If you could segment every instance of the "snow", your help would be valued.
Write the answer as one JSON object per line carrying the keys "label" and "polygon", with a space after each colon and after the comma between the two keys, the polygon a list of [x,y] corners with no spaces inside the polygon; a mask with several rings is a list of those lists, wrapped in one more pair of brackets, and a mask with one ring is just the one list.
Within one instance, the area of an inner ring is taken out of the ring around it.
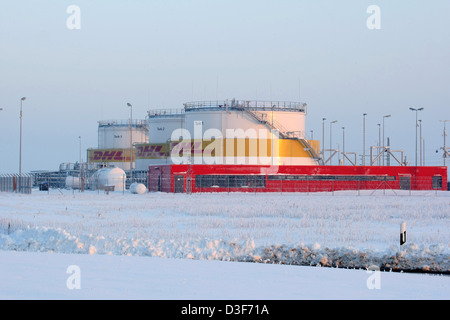
{"label": "snow", "polygon": [[[0,251],[1,261],[9,261],[0,265],[0,299],[117,299],[186,300],[286,300],[313,299],[450,299],[450,278],[445,276],[386,272],[380,272],[380,289],[371,289],[367,288],[367,281],[372,274],[361,270],[357,270],[234,262],[212,261],[125,256],[57,254],[4,251]],[[66,283],[69,276],[67,268],[74,265],[80,269],[80,289],[68,289]]]}
{"label": "snow", "polygon": [[[450,235],[450,192],[422,192],[383,194],[341,192],[310,194],[181,194],[112,192],[108,194],[90,191],[52,190],[48,192],[35,191],[30,195],[0,193],[0,261],[8,261],[0,264],[0,298],[123,299],[213,299],[387,299],[448,299],[450,295],[449,276],[392,272],[381,272],[381,290],[369,290],[366,282],[370,275],[365,270],[374,266],[383,270],[416,270],[448,273],[450,269],[449,253]],[[68,290],[66,269],[69,265],[79,265],[82,273],[82,290]],[[407,222],[407,242],[400,250],[399,243],[401,222]]]}

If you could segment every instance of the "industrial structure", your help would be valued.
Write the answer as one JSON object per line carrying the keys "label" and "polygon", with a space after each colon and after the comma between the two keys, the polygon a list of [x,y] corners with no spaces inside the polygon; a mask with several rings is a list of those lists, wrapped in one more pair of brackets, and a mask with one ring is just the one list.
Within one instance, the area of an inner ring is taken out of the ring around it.
{"label": "industrial structure", "polygon": [[[306,128],[307,104],[299,102],[273,101],[255,101],[230,99],[221,101],[186,102],[183,109],[149,110],[145,120],[111,120],[98,122],[98,147],[87,149],[87,162],[74,165],[67,170],[61,170],[53,176],[66,178],[66,186],[73,188],[93,185],[97,188],[105,188],[90,180],[108,171],[102,168],[117,168],[122,170],[117,179],[117,189],[129,188],[134,184],[143,184],[146,190],[154,192],[231,192],[235,191],[258,192],[312,192],[323,191],[376,189],[431,190],[447,190],[447,167],[407,166],[402,150],[393,150],[389,146],[371,146],[368,165],[357,166],[356,155],[354,161],[348,157],[354,153],[341,151],[351,165],[330,165],[333,149],[325,149],[319,142],[308,137]],[[387,157],[386,166],[379,165],[382,157]],[[46,176],[35,174],[41,181],[45,181]],[[396,160],[395,166],[391,166],[389,158]],[[327,160],[324,154],[331,155]]]}
{"label": "industrial structure", "polygon": [[149,191],[157,192],[184,193],[217,192],[329,192],[349,190],[447,190],[447,167],[371,166],[281,166],[277,167],[269,166],[203,165],[163,165],[161,166],[149,166]]}
{"label": "industrial structure", "polygon": [[[389,147],[371,147],[371,160],[369,166],[356,166],[356,159],[353,166],[336,166],[326,165],[324,154],[327,149],[321,151],[319,141],[307,139],[305,121],[308,105],[297,102],[245,101],[232,99],[224,101],[206,101],[185,103],[183,110],[160,110],[149,112],[148,116],[149,134],[149,143],[136,145],[136,167],[148,168],[148,191],[177,192],[189,193],[194,192],[311,192],[324,191],[376,189],[431,190],[447,190],[447,167],[407,167],[402,152],[399,160]],[[396,160],[398,166],[374,166],[375,161],[386,154]]]}
{"label": "industrial structure", "polygon": [[148,125],[146,120],[107,120],[107,121],[98,121],[98,148],[91,148],[87,150],[88,162],[91,163],[100,163],[103,167],[115,166],[125,170],[129,170],[132,165],[134,170],[135,157],[132,145],[143,143],[148,143]]}

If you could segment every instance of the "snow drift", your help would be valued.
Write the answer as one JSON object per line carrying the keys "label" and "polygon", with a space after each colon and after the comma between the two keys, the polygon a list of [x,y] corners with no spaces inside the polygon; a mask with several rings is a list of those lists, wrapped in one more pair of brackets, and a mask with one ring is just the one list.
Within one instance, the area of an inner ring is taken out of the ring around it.
{"label": "snow drift", "polygon": [[[145,256],[190,259],[234,261],[348,268],[366,268],[373,266],[386,270],[399,270],[450,273],[449,247],[449,198],[446,193],[438,195],[422,194],[414,196],[371,196],[290,195],[210,194],[196,195],[146,194],[136,197],[129,193],[114,192],[109,195],[96,192],[76,193],[64,190],[64,194],[35,193],[31,195],[10,195],[0,194],[0,250],[115,255]],[[400,221],[408,221],[408,242],[400,250],[398,242]]]}

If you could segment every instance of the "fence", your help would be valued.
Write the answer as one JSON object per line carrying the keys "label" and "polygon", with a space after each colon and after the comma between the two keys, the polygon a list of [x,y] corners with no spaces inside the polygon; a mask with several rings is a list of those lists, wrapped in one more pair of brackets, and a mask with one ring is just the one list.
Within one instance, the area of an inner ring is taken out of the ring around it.
{"label": "fence", "polygon": [[16,174],[2,174],[0,177],[0,192],[15,192],[25,194],[31,194],[32,190],[33,183],[33,179],[32,175],[28,174],[24,174],[20,175]]}
{"label": "fence", "polygon": [[[41,185],[45,185],[53,189],[59,189],[72,188],[85,190],[90,189],[97,189],[92,187],[99,184],[95,181],[94,175],[97,169],[85,170],[82,174],[76,170],[69,172],[60,171],[58,172],[39,172],[33,173],[33,187],[40,187]],[[133,170],[133,178],[129,179],[130,172],[126,172],[125,188],[128,189],[132,183],[142,183],[147,187],[148,171]],[[67,181],[67,177],[73,178],[71,180]],[[66,183],[69,182],[69,185]]]}
{"label": "fence", "polygon": [[191,178],[179,175],[169,178],[157,176],[149,178],[149,192],[197,193],[230,193],[234,192],[251,193],[288,193],[311,194],[323,193],[349,195],[410,195],[431,194],[436,195],[440,194],[449,196],[447,183],[433,177],[428,178],[406,179],[395,177],[379,177],[375,178],[365,177],[333,177],[291,176],[239,175],[197,175]]}

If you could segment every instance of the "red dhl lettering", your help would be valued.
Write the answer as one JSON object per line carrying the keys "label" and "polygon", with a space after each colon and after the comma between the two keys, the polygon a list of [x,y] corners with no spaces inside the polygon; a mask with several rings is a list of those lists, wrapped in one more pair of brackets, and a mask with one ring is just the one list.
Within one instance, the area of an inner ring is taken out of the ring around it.
{"label": "red dhl lettering", "polygon": [[176,155],[180,155],[182,153],[189,153],[194,156],[202,156],[204,151],[203,146],[201,141],[199,142],[194,142],[188,141],[190,142],[174,142],[173,144],[172,153]]}
{"label": "red dhl lettering", "polygon": [[94,161],[99,161],[101,158],[103,154],[103,152],[99,151],[94,151],[94,155],[92,159]]}
{"label": "red dhl lettering", "polygon": [[91,157],[91,161],[105,162],[110,161],[124,161],[127,159],[126,158],[123,151],[117,151],[111,150],[113,151],[96,151],[92,152],[94,153],[93,157]]}
{"label": "red dhl lettering", "polygon": [[199,155],[202,156],[203,153],[202,142],[196,142],[192,144],[193,152],[191,152],[195,155]]}
{"label": "red dhl lettering", "polygon": [[164,157],[166,153],[165,151],[162,151],[163,147],[162,145],[154,145],[150,146],[138,146],[136,152],[136,157],[139,158],[157,158]]}

